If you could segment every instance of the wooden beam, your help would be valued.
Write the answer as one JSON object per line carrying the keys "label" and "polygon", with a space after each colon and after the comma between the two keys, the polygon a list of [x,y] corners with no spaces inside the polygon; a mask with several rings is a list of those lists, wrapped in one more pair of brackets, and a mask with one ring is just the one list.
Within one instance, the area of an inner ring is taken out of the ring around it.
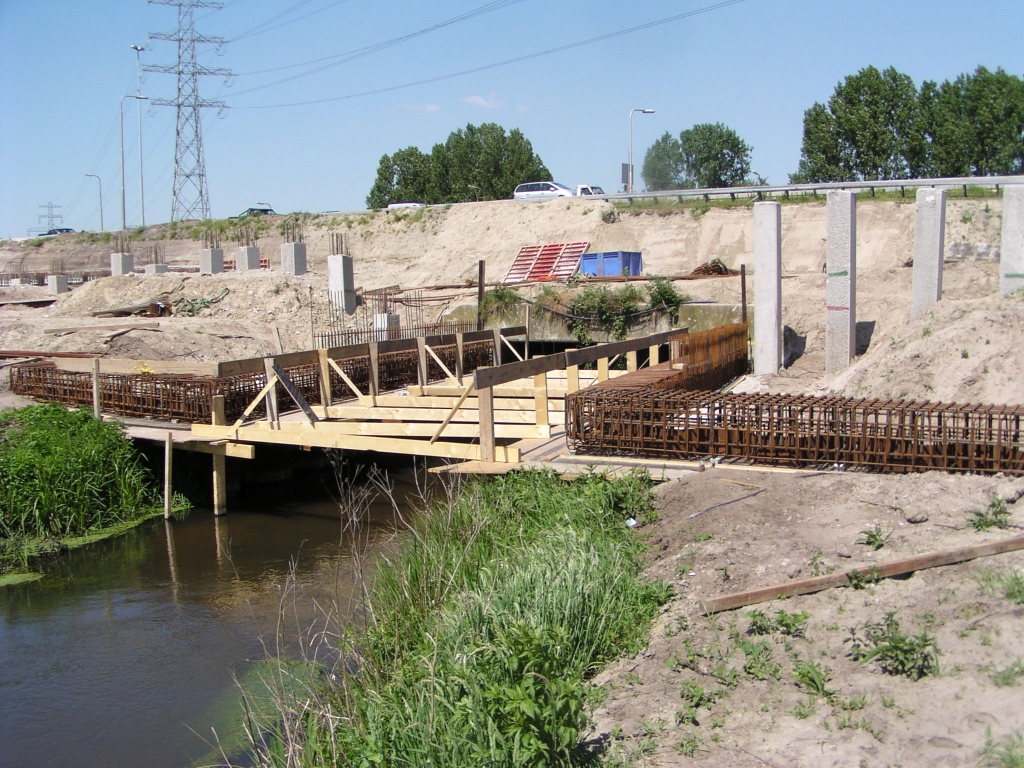
{"label": "wooden beam", "polygon": [[457,349],[455,377],[457,381],[461,382],[464,372],[464,335],[461,333],[456,333],[456,347]]}
{"label": "wooden beam", "polygon": [[168,519],[172,516],[173,506],[173,433],[169,431],[165,434],[164,453],[164,518]]}
{"label": "wooden beam", "polygon": [[351,380],[340,366],[331,358],[327,358],[329,365],[333,367],[343,381],[355,395],[358,398],[362,398],[363,394]]}
{"label": "wooden beam", "polygon": [[[430,440],[438,431],[436,422],[374,422],[352,421],[321,421],[314,425],[304,421],[281,421],[279,431],[295,435],[306,434],[313,429],[319,434],[339,436],[351,435],[402,438],[426,438]],[[529,421],[521,424],[495,423],[495,439],[521,440],[550,437],[550,426],[538,426]],[[455,438],[476,440],[479,436],[479,428],[476,421],[468,422],[452,422],[447,425],[441,440]],[[253,433],[269,430],[264,421],[249,423],[241,433],[242,439],[253,439]],[[219,431],[206,429],[211,425],[197,424],[196,436],[202,435],[215,440]],[[239,446],[252,449],[253,445],[234,443]],[[296,437],[296,442],[301,443],[301,438]],[[219,443],[207,444],[217,447]]]}
{"label": "wooden beam", "polygon": [[101,403],[100,378],[100,359],[95,357],[92,361],[92,384],[93,406],[93,415],[96,420],[101,420]]}
{"label": "wooden beam", "polygon": [[496,462],[494,422],[493,395],[491,388],[487,388],[478,391],[479,413],[479,460],[486,462]]}
{"label": "wooden beam", "polygon": [[516,350],[506,337],[500,336],[501,340],[515,356],[519,361],[523,361],[524,357]]}
{"label": "wooden beam", "polygon": [[[441,423],[448,415],[451,408],[409,408],[377,407],[354,405],[336,405],[326,409],[316,405],[312,407],[315,413],[323,419],[357,421],[416,421]],[[496,409],[492,396],[491,407],[495,420],[499,423],[514,424],[535,424],[535,416],[533,410],[509,409]],[[480,416],[479,392],[477,408],[461,407],[452,418],[453,422],[477,422]],[[549,419],[552,424],[564,424],[564,411],[549,411]]]}
{"label": "wooden beam", "polygon": [[288,376],[286,372],[282,369],[273,361],[271,363],[273,372],[277,377],[288,394],[291,398],[304,414],[310,423],[314,423],[319,420],[304,397]]}
{"label": "wooden beam", "polygon": [[604,344],[600,344],[575,350],[567,350],[565,354],[568,365],[580,365],[597,361],[602,358],[609,358],[631,351],[662,344],[689,334],[687,328],[681,328],[650,335],[645,337]]}
{"label": "wooden beam", "polygon": [[369,369],[370,367],[369,375],[370,397],[376,397],[379,393],[379,360],[380,348],[378,342],[373,342],[368,345]]}
{"label": "wooden beam", "polygon": [[878,566],[856,568],[846,572],[804,579],[774,586],[722,596],[701,602],[706,613],[714,613],[786,597],[812,593],[835,587],[848,586],[851,582],[849,574],[855,572],[866,578],[886,578],[934,567],[949,565],[974,559],[1024,549],[1024,535],[994,542],[921,555]]}
{"label": "wooden beam", "polygon": [[330,366],[331,360],[326,349],[317,349],[320,373],[321,404],[327,406],[332,405],[332,392],[330,370]]}
{"label": "wooden beam", "polygon": [[[425,439],[388,438],[357,435],[333,435],[316,425],[301,423],[305,428],[299,432],[270,430],[263,426],[250,425],[239,429],[246,442],[280,444],[296,446],[300,445],[351,450],[356,450],[468,460],[480,459],[480,447],[474,444],[443,441],[431,444]],[[193,424],[193,433],[203,437],[220,437],[233,440],[233,434],[229,426],[218,430],[210,425]],[[495,445],[496,461],[518,463],[520,459],[520,450],[512,446]]]}
{"label": "wooden beam", "polygon": [[436,442],[437,440],[459,410],[465,401],[474,389],[472,382],[467,386],[458,400],[453,406],[450,412],[446,416],[429,441],[432,443]]}
{"label": "wooden beam", "polygon": [[661,363],[660,362],[660,344],[652,344],[649,348],[649,357],[648,368]]}
{"label": "wooden beam", "polygon": [[517,380],[530,378],[538,374],[566,367],[565,359],[565,352],[553,354],[493,367],[478,368],[474,373],[474,381],[477,391]]}
{"label": "wooden beam", "polygon": [[[462,377],[458,377],[454,374],[449,369],[429,345],[424,344],[424,350],[431,355],[445,374],[448,379],[459,379]],[[423,386],[429,381],[429,377],[425,373]],[[424,366],[425,372],[426,370],[426,366]]]}
{"label": "wooden beam", "polygon": [[415,338],[417,353],[417,383],[422,386],[428,384],[428,378],[426,348],[426,343],[424,338],[420,336]]}
{"label": "wooden beam", "polygon": [[251,445],[227,441],[219,441],[215,443],[195,441],[188,441],[181,443],[176,443],[174,448],[188,451],[213,455],[220,455],[228,457],[246,459],[255,459],[255,448]]}
{"label": "wooden beam", "polygon": [[638,368],[638,355],[637,350],[633,350],[626,353],[627,364],[626,368],[627,372],[635,372]]}
{"label": "wooden beam", "polygon": [[[266,410],[266,419],[272,426],[278,422],[278,399],[276,385],[268,388],[265,396]],[[273,358],[264,358],[264,367],[268,385],[272,379],[275,383],[278,381],[275,371],[275,364]]]}
{"label": "wooden beam", "polygon": [[[456,393],[452,396],[414,396],[384,395],[377,398],[377,406],[382,407],[405,408],[451,408],[461,397],[466,388],[458,389],[451,387]],[[496,410],[533,410],[535,405],[536,387],[530,387],[528,397],[506,397],[500,389],[495,388],[494,401]],[[478,408],[477,397],[469,396],[462,405],[468,409]],[[560,404],[556,409],[561,410]],[[472,386],[471,379],[468,386]]]}
{"label": "wooden beam", "polygon": [[131,330],[149,330],[158,329],[160,326],[159,322],[127,323],[64,327],[44,329],[43,334],[52,334],[73,333],[83,331],[102,331]]}
{"label": "wooden beam", "polygon": [[[214,454],[212,458],[213,464],[213,500],[215,517],[226,514],[226,457],[222,454]],[[223,395],[217,395],[212,398],[212,426],[222,426],[226,424],[225,411],[225,399]]]}
{"label": "wooden beam", "polygon": [[570,365],[566,367],[567,373],[567,393],[572,393],[577,392],[580,388],[580,380],[579,369],[577,365]]}
{"label": "wooden beam", "polygon": [[245,409],[240,417],[236,421],[233,426],[236,428],[242,425],[248,417],[259,404],[277,384],[277,380],[276,376],[271,376],[270,380]]}
{"label": "wooden beam", "polygon": [[598,359],[597,363],[598,365],[598,372],[597,381],[607,381],[609,377],[609,358],[603,357]]}
{"label": "wooden beam", "polygon": [[547,377],[546,373],[541,373],[534,376],[534,413],[536,424],[546,426],[550,424],[548,409]]}
{"label": "wooden beam", "polygon": [[[145,373],[160,374],[204,376],[216,377],[218,373],[218,363],[189,363],[168,361],[135,360],[127,359],[103,358],[104,373],[117,374],[141,374]],[[91,372],[91,359],[67,359],[61,358],[52,360],[58,370],[72,372]],[[49,353],[41,353],[40,356],[47,357]]]}

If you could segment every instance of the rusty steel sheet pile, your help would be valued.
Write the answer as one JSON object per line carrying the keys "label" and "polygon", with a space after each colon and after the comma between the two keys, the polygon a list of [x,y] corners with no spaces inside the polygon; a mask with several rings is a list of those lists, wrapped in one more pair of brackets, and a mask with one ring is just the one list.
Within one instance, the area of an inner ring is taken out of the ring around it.
{"label": "rusty steel sheet pile", "polygon": [[571,394],[566,403],[566,429],[568,444],[578,452],[622,454],[679,459],[705,457],[735,458],[763,464],[797,467],[837,466],[898,473],[933,470],[1024,475],[1024,406],[959,404],[907,400],[861,399],[791,395],[729,394],[707,391],[602,390],[595,388]]}

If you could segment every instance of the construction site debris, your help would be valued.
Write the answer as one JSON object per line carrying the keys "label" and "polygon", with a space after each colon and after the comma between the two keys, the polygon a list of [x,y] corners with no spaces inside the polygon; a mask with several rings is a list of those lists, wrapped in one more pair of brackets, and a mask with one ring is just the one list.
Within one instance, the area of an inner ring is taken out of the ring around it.
{"label": "construction site debris", "polygon": [[720,258],[713,258],[695,268],[690,275],[699,276],[726,276],[739,274],[738,271],[729,269]]}
{"label": "construction site debris", "polygon": [[200,298],[192,299],[185,297],[181,297],[175,300],[173,304],[175,314],[188,317],[196,316],[200,312],[214,304],[218,303],[229,294],[230,290],[226,286],[212,298]]}

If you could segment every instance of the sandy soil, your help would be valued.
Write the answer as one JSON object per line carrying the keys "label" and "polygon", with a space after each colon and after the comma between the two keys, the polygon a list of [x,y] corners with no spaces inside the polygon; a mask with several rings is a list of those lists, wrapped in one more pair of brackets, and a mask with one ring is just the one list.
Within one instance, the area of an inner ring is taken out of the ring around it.
{"label": "sandy soil", "polygon": [[[707,617],[698,600],[809,576],[1002,538],[1020,531],[976,532],[965,527],[966,511],[987,506],[990,493],[1012,502],[1024,494],[1024,479],[933,474],[885,476],[850,473],[794,473],[739,471],[719,468],[660,486],[660,520],[645,531],[651,545],[649,577],[670,581],[678,592],[654,627],[651,645],[637,657],[623,659],[596,679],[611,690],[597,717],[597,734],[621,734],[614,745],[642,765],[789,766],[977,766],[989,726],[996,740],[1021,727],[1024,686],[997,687],[990,675],[1024,656],[1023,609],[986,586],[986,575],[1024,569],[1024,552],[1007,554],[879,582],[862,590],[843,588],[752,607],[773,617],[778,610],[808,614],[806,637],[748,635],[750,608]],[[853,626],[881,620],[892,610],[907,634],[925,629],[937,638],[942,671],[917,681],[882,673],[877,664],[852,661],[845,641]],[[829,670],[833,702],[810,698],[793,680],[794,665],[814,660]],[[760,681],[744,670],[743,640],[769,642],[779,677]],[[681,692],[690,680],[718,699],[697,711],[697,723],[676,721],[685,708]],[[877,524],[890,536],[879,551],[854,542]],[[722,685],[711,672],[716,667],[738,670],[735,686]],[[757,496],[690,517],[713,505],[760,490]],[[1014,525],[1024,524],[1023,501],[1009,507]]]}

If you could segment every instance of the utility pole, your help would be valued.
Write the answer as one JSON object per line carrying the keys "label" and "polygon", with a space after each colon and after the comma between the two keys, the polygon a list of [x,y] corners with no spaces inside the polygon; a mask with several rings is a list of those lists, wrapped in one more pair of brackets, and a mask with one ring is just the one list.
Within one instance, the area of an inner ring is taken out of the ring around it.
{"label": "utility pole", "polygon": [[101,232],[105,231],[103,213],[102,181],[99,175],[95,174],[84,174],[88,177],[93,177],[97,179],[98,183],[100,219],[100,230]]}
{"label": "utility pole", "polygon": [[195,29],[195,8],[219,9],[223,4],[210,0],[149,0],[149,3],[178,7],[178,30],[169,34],[156,33],[150,35],[150,39],[176,42],[178,47],[178,62],[172,66],[147,65],[143,71],[177,75],[177,94],[174,100],[159,99],[152,102],[155,106],[174,106],[177,111],[175,161],[171,220],[210,219],[210,210],[201,127],[201,109],[216,108],[221,111],[226,108],[225,102],[202,99],[199,93],[199,77],[204,76],[231,77],[231,70],[201,66],[197,61],[196,48],[197,44],[211,44],[220,47],[224,44],[223,38],[199,35]]}
{"label": "utility pole", "polygon": [[142,118],[141,105],[141,77],[142,73],[141,64],[141,52],[146,48],[136,45],[130,45],[131,49],[135,51],[137,55],[137,91],[136,95],[138,112],[138,134],[139,156],[140,192],[140,206],[141,226],[145,227],[144,187],[143,172]]}

